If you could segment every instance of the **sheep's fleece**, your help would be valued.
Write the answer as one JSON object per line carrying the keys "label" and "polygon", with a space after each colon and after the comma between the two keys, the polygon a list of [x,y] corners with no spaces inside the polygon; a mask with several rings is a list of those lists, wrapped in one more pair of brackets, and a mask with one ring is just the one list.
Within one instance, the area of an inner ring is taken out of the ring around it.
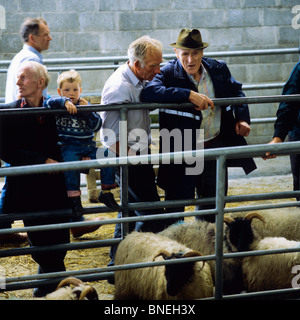
{"label": "sheep's fleece", "polygon": [[[142,268],[119,271],[115,271],[115,299],[137,299],[150,300],[193,299],[213,296],[213,283],[209,264],[199,261],[194,264],[194,274],[188,283],[184,285],[178,294],[174,297],[169,296],[166,291],[165,267],[161,266],[146,268]],[[115,258],[115,265],[156,261],[163,260],[162,256],[155,258],[162,249],[172,253],[192,251],[192,250],[174,241],[162,236],[152,233],[132,232],[119,244]]]}

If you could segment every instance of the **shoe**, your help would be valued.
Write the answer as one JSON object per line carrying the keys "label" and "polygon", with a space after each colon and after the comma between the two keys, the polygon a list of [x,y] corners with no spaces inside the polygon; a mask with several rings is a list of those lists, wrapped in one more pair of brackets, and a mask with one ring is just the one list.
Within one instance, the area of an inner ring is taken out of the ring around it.
{"label": "shoe", "polygon": [[115,200],[113,194],[111,192],[107,192],[105,193],[102,191],[101,190],[99,197],[99,202],[103,203],[108,207],[112,209],[117,210],[119,209],[119,205],[118,204]]}
{"label": "shoe", "polygon": [[28,238],[27,233],[14,233],[10,234],[6,234],[0,235],[0,243],[3,244],[8,244],[8,243],[12,244],[23,243],[28,241]]}
{"label": "shoe", "polygon": [[[99,228],[102,227],[98,225],[96,226],[85,226],[73,228],[71,228],[71,232],[72,236],[76,238],[80,237],[85,234],[88,233],[94,232],[95,231]],[[87,220],[84,221],[97,221],[104,220],[104,218],[102,217],[96,217],[98,218]]]}
{"label": "shoe", "polygon": [[69,197],[70,205],[73,213],[72,217],[72,221],[82,221],[83,209],[81,201],[81,197],[79,196],[75,197]]}

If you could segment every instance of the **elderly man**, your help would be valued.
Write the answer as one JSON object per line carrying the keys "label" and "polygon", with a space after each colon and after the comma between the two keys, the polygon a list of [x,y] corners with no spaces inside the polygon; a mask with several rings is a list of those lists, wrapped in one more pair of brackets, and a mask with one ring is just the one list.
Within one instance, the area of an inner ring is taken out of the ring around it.
{"label": "elderly man", "polygon": [[[241,89],[241,84],[232,77],[225,62],[203,57],[203,50],[209,45],[202,41],[201,31],[195,29],[191,30],[182,29],[176,42],[170,45],[175,48],[177,59],[171,61],[161,69],[161,73],[157,75],[146,87],[141,94],[141,101],[154,102],[178,103],[191,102],[196,105],[203,95],[212,98],[240,97],[244,95]],[[244,137],[250,133],[250,117],[247,105],[213,107],[210,102],[211,108],[202,108],[201,112],[193,109],[192,107],[176,109],[160,109],[160,129],[166,129],[170,132],[175,129],[179,129],[184,137],[185,129],[192,130],[193,149],[196,149],[197,129],[204,129],[204,148],[211,148],[243,145],[247,144]],[[193,199],[197,187],[198,197],[215,197],[216,187],[216,161],[205,161],[203,174],[186,174],[187,164],[162,164],[159,169],[158,183],[165,191],[166,200],[181,199]],[[228,165],[243,167],[247,174],[256,168],[255,164],[251,158],[242,160],[228,161]],[[208,215],[204,218],[210,221],[214,221],[214,217]],[[179,207],[171,211],[183,211],[185,207]],[[207,205],[202,208],[213,208],[213,205]],[[186,150],[184,144],[187,139],[183,139],[183,150]],[[160,145],[161,150],[165,147]]]}
{"label": "elderly man", "polygon": [[[41,52],[49,49],[50,43],[52,39],[49,28],[46,21],[42,18],[26,18],[22,25],[20,29],[20,34],[22,39],[24,43],[23,48],[13,59],[8,69],[6,85],[5,103],[9,103],[17,100],[17,96],[18,88],[16,84],[18,70],[21,63],[25,61],[35,61],[42,64],[43,62],[43,57]],[[47,93],[46,87],[43,93],[45,97]]]}
{"label": "elderly man", "polygon": [[[50,42],[52,39],[49,28],[46,21],[42,18],[26,18],[20,29],[20,35],[24,43],[23,48],[13,59],[9,67],[7,74],[5,98],[5,103],[9,103],[17,100],[18,96],[17,76],[18,70],[22,62],[27,61],[35,61],[43,65],[43,57],[41,53],[43,51],[49,49]],[[27,235],[15,233],[16,234],[9,234],[0,236],[0,241],[9,242],[22,242],[27,240]],[[0,199],[0,216],[2,212],[2,208],[6,192],[6,182],[3,188]],[[1,228],[11,227],[9,224],[1,224]],[[45,88],[42,95],[47,96],[47,89]],[[10,165],[6,163],[6,167]]]}
{"label": "elderly man", "polygon": [[[162,46],[160,42],[147,36],[144,36],[131,43],[128,49],[128,55],[129,61],[117,69],[106,82],[102,94],[102,104],[118,104],[135,103],[140,102],[140,94],[147,81],[152,80],[154,76],[160,72],[160,65],[162,61]],[[153,167],[150,165],[133,165],[129,166],[128,180],[129,190],[129,202],[136,202],[159,201],[160,198],[157,192]],[[150,135],[150,123],[149,110],[128,110],[127,134],[128,140],[128,155],[136,155],[148,153],[151,140]],[[119,133],[120,115],[119,111],[109,111],[100,113],[103,120],[103,125],[101,129],[101,140],[104,145],[119,154]],[[158,232],[164,229],[171,221],[167,220],[165,221],[160,220],[141,223],[135,228],[144,231]],[[149,209],[141,211],[135,211],[136,215],[164,213],[163,209]],[[121,237],[120,225],[116,224],[115,237]],[[112,264],[116,247],[113,247],[111,252]],[[114,137],[108,137],[112,132]],[[129,215],[133,215],[132,211]]]}
{"label": "elderly man", "polygon": [[[58,140],[54,115],[27,115],[19,116],[14,115],[0,117],[0,157],[6,162],[10,163],[11,167],[38,164],[56,163],[61,161],[60,150],[57,144]],[[67,213],[71,211],[68,200],[64,177],[63,173],[47,173],[43,174],[36,174],[12,176],[7,176],[7,186],[3,206],[3,214],[18,213],[29,213],[57,210],[62,210]],[[17,75],[18,95],[22,98],[9,104],[4,105],[0,108],[36,108],[44,106],[42,92],[47,86],[50,77],[45,67],[39,63],[32,61],[27,61],[22,64]],[[67,250],[33,253],[32,257],[39,265],[39,273],[57,272],[65,270],[64,259]],[[69,229],[54,230],[33,232],[27,232],[31,246],[46,246],[67,243],[69,242]],[[25,226],[66,222],[70,220],[65,215],[45,218],[24,219]],[[42,296],[55,289],[55,285],[38,288],[34,291],[34,296]]]}

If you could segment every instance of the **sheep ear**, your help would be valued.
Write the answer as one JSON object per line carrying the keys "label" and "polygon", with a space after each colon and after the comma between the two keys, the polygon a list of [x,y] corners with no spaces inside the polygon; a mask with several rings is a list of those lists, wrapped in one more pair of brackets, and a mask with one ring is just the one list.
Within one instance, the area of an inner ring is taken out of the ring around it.
{"label": "sheep ear", "polygon": [[154,262],[156,258],[160,256],[163,256],[164,259],[167,259],[165,258],[171,256],[171,255],[168,251],[164,250],[160,250],[160,251],[153,259]]}
{"label": "sheep ear", "polygon": [[56,289],[60,289],[59,288],[71,285],[77,286],[81,284],[83,284],[83,282],[79,279],[73,277],[69,277],[67,278],[62,280],[58,285]]}
{"label": "sheep ear", "polygon": [[251,220],[255,218],[258,219],[264,223],[265,225],[265,218],[264,220],[263,216],[256,212],[251,212],[253,213],[249,213],[243,218],[251,221],[253,221]]}
{"label": "sheep ear", "polygon": [[228,216],[224,216],[223,219],[224,223],[228,224],[227,225],[231,224],[234,220],[232,217]]}

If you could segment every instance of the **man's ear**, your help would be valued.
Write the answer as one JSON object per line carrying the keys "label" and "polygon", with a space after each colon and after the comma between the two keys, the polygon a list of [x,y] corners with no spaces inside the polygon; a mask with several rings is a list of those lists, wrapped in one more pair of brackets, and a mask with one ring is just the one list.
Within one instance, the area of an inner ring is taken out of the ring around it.
{"label": "man's ear", "polygon": [[38,86],[43,88],[44,90],[45,86],[44,88],[45,84],[45,79],[43,78],[39,78],[38,81]]}
{"label": "man's ear", "polygon": [[137,60],[135,60],[133,64],[134,68],[138,70],[140,69],[141,65],[139,61]]}

